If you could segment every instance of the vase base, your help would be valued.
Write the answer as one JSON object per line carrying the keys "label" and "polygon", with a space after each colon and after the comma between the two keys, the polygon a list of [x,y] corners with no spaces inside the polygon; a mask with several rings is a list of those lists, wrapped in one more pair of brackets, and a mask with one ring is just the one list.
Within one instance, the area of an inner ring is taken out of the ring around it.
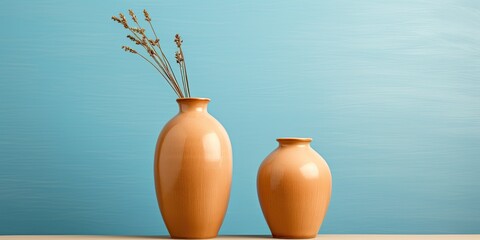
{"label": "vase base", "polygon": [[284,239],[313,239],[317,237],[317,235],[279,235],[273,234],[272,236],[273,238]]}
{"label": "vase base", "polygon": [[169,236],[173,239],[210,239],[215,238],[218,236],[216,235],[199,236],[181,236],[171,235]]}

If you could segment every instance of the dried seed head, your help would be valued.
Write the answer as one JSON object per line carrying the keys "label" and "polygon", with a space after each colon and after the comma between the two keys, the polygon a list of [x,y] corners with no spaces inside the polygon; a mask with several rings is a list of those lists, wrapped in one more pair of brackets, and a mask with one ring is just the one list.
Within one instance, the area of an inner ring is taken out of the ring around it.
{"label": "dried seed head", "polygon": [[120,19],[123,21],[127,21],[126,18],[123,13],[119,13]]}
{"label": "dried seed head", "polygon": [[176,43],[177,47],[181,48],[179,47],[182,45],[183,41],[181,38],[182,37],[178,34],[176,34],[175,37],[174,42]]}
{"label": "dried seed head", "polygon": [[127,20],[123,14],[121,13],[119,13],[120,19],[120,23],[122,23],[124,27],[125,28],[129,28]]}
{"label": "dried seed head", "polygon": [[127,52],[128,52],[132,53],[137,54],[137,50],[136,52],[135,50],[130,48],[131,47],[126,46],[122,46],[122,50],[123,49]]}
{"label": "dried seed head", "polygon": [[130,9],[128,10],[129,12],[130,17],[131,16],[133,21],[136,23],[138,23],[137,18],[134,12],[132,12],[134,11]]}
{"label": "dried seed head", "polygon": [[159,39],[158,38],[154,40],[152,39],[148,39],[148,42],[153,46],[160,44],[159,43]]}
{"label": "dried seed head", "polygon": [[153,57],[155,56],[155,51],[153,49],[149,48],[147,49],[149,50],[147,50],[150,56]]}
{"label": "dried seed head", "polygon": [[142,42],[141,42],[134,37],[130,35],[127,35],[127,38],[134,42],[135,42],[136,45],[142,45]]}
{"label": "dried seed head", "polygon": [[118,17],[114,16],[112,16],[111,19],[114,20],[114,21],[122,24],[122,22]]}
{"label": "dried seed head", "polygon": [[184,60],[183,54],[179,51],[178,50],[175,54],[175,56],[177,63],[183,62]]}
{"label": "dried seed head", "polygon": [[130,28],[133,32],[138,33],[144,35],[145,31],[145,29],[143,28],[138,28],[132,27]]}
{"label": "dried seed head", "polygon": [[151,20],[150,16],[146,9],[144,9],[143,12],[145,17],[145,21],[150,22]]}

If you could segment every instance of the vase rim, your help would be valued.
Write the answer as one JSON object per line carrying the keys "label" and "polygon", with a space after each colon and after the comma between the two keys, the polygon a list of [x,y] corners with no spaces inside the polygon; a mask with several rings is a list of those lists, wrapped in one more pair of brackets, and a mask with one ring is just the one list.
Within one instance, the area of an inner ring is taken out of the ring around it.
{"label": "vase rim", "polygon": [[275,139],[280,143],[284,143],[288,142],[295,143],[307,143],[312,142],[313,139],[311,138],[292,137],[291,137],[283,137]]}
{"label": "vase rim", "polygon": [[211,101],[210,98],[194,97],[189,97],[185,98],[177,98],[176,100],[177,102],[192,101],[204,101],[209,102]]}

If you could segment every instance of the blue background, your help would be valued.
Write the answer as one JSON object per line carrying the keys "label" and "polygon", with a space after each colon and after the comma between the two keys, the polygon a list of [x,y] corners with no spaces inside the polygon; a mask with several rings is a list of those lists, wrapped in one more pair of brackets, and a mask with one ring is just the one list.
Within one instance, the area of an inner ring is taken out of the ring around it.
{"label": "blue background", "polygon": [[220,234],[269,234],[256,197],[256,172],[263,158],[276,147],[275,138],[289,136],[314,137],[313,147],[327,160],[333,175],[333,194],[329,211],[322,227],[321,233],[480,233],[480,95],[480,1],[253,1],[116,1],[2,0],[0,11],[1,29],[0,49],[0,234],[166,234],[154,193],[153,178],[153,156],[156,139],[162,127],[177,111],[174,94],[153,68],[136,56],[122,52],[120,46],[129,43],[121,26],[111,21],[110,16],[133,8],[139,16],[144,7],[149,10],[169,57],[174,53],[173,35],[178,32],[185,38],[184,47],[193,96],[212,98],[209,110],[226,128],[230,135],[234,150],[234,172],[230,206]]}

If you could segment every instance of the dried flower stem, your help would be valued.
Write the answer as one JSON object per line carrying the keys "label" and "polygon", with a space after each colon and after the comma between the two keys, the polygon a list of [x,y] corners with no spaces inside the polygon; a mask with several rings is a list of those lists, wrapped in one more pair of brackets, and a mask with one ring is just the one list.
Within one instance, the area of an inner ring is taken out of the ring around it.
{"label": "dried flower stem", "polygon": [[178,34],[176,34],[174,40],[178,48],[178,50],[176,54],[177,63],[179,64],[181,72],[182,77],[182,81],[184,88],[185,90],[186,88],[186,93],[184,93],[188,96],[190,96],[188,80],[188,76],[186,73],[186,68],[185,61],[183,53],[181,46],[183,42],[180,35]]}
{"label": "dried flower stem", "polygon": [[182,75],[184,75],[184,78],[186,83],[186,87],[187,93],[186,93],[190,98],[190,92],[189,88],[188,77],[186,67],[185,60],[183,56],[183,52],[181,47],[179,47],[179,50],[182,55],[183,59],[182,63],[183,67],[183,71]]}
{"label": "dried flower stem", "polygon": [[[175,92],[178,96],[178,97],[182,98],[184,97],[177,82],[170,77],[165,70],[164,65],[158,61],[155,55],[145,41],[144,42],[142,37],[142,39],[137,35],[136,31],[132,30],[133,29],[129,27],[128,29],[134,34],[135,43],[140,43],[145,49],[149,54],[151,57],[158,65],[162,71],[162,72],[159,71],[171,86],[173,86]],[[141,55],[144,59],[143,55]],[[157,70],[159,70],[158,67]]]}
{"label": "dried flower stem", "polygon": [[[182,80],[182,82],[184,89],[187,89],[186,81],[184,71],[184,59],[182,54],[181,51],[177,51],[176,54],[177,63],[179,64]],[[188,97],[188,92],[186,94]]]}
{"label": "dried flower stem", "polygon": [[[165,59],[160,58],[152,42],[156,42],[147,38],[144,28],[141,27],[138,22],[134,20],[139,30],[140,29],[141,29],[140,33],[142,36],[143,43],[145,48],[150,55],[157,63],[168,77],[168,78],[173,85],[177,91],[177,95],[183,99],[184,95],[181,90],[176,80],[175,76],[172,76],[172,72],[170,72],[165,61],[168,62],[168,61],[165,57]],[[133,18],[135,15],[132,10],[129,10],[130,14]]]}
{"label": "dried flower stem", "polygon": [[[158,48],[165,62],[167,63],[169,71],[173,74],[173,78],[176,79],[176,78],[175,74],[173,70],[160,45],[160,39],[156,33],[156,32],[151,23],[151,19],[149,14],[147,10],[145,8],[143,11],[145,17],[145,21],[147,21],[156,39],[156,45]],[[189,93],[189,90],[188,91]],[[186,96],[186,93],[185,94]]]}
{"label": "dried flower stem", "polygon": [[[161,48],[160,43],[160,39],[157,35],[151,23],[151,20],[147,11],[144,9],[145,16],[147,21],[148,22],[151,29],[155,36],[156,40],[158,40],[156,45],[161,53],[163,58],[167,64],[168,65],[168,69],[172,72],[174,78],[176,79],[176,77],[172,68],[163,51]],[[188,91],[189,93],[189,90]]]}
{"label": "dried flower stem", "polygon": [[[159,73],[166,79],[168,78],[162,73],[163,72],[159,70],[161,69],[159,69],[150,61],[145,57],[142,55],[138,53],[136,54],[138,55],[148,62],[153,66],[154,66]],[[179,92],[180,90],[173,85],[171,81],[167,80],[167,82],[170,86],[177,94],[178,95],[180,95],[181,92]]]}
{"label": "dried flower stem", "polygon": [[167,80],[167,78],[161,70],[152,62],[144,56],[133,49],[127,46],[122,46],[122,50],[123,49],[127,52],[129,52],[137,55],[141,57],[152,65],[167,81],[167,82],[174,91],[178,94],[177,91],[170,81]]}

